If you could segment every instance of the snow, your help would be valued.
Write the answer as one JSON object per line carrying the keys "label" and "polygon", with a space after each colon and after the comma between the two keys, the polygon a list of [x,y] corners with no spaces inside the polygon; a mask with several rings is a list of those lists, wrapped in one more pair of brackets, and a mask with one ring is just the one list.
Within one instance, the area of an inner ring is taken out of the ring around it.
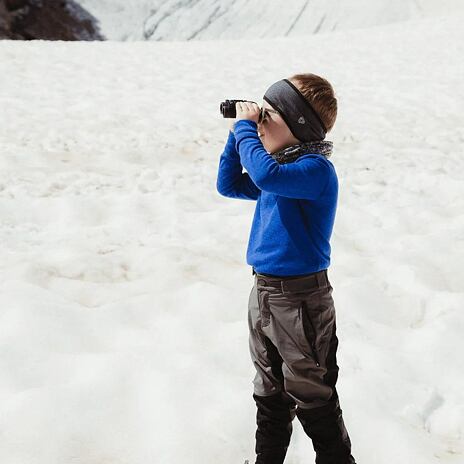
{"label": "snow", "polygon": [[[464,166],[463,49],[462,15],[455,15],[310,36],[260,40],[165,42],[0,42],[0,308],[0,461],[10,464],[96,463],[240,463],[254,457],[255,407],[252,397],[253,368],[248,350],[247,304],[254,278],[244,258],[255,202],[226,199],[215,190],[218,163],[230,123],[219,114],[219,103],[227,98],[247,98],[261,103],[264,90],[274,81],[297,72],[316,72],[332,81],[340,103],[338,122],[328,138],[334,142],[333,162],[339,175],[340,193],[329,272],[337,313],[339,381],[336,386],[357,462],[430,464],[464,462],[463,323],[464,208],[463,179]],[[286,464],[314,461],[313,446],[296,419]]]}
{"label": "snow", "polygon": [[268,37],[298,37],[310,34],[369,27],[413,19],[430,18],[464,12],[464,3],[460,0],[293,0],[237,0],[220,2],[216,0],[79,0],[78,2],[100,21],[103,34],[110,40],[173,40],[252,39]]}

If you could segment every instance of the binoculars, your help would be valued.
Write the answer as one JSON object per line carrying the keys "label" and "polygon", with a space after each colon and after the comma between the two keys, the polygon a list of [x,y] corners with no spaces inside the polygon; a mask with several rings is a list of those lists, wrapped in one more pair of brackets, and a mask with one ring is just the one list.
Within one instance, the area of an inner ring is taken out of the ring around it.
{"label": "binoculars", "polygon": [[235,118],[236,116],[236,102],[241,102],[248,101],[250,100],[230,100],[226,99],[225,101],[220,103],[220,111],[224,118]]}

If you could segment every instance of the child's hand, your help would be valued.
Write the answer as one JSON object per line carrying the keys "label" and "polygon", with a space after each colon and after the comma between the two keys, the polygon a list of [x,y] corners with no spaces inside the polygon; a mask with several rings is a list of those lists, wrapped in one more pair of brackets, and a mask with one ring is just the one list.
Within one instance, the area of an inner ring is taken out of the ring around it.
{"label": "child's hand", "polygon": [[251,120],[258,124],[259,115],[260,111],[260,108],[258,104],[254,102],[236,102],[236,121],[235,122],[241,119]]}

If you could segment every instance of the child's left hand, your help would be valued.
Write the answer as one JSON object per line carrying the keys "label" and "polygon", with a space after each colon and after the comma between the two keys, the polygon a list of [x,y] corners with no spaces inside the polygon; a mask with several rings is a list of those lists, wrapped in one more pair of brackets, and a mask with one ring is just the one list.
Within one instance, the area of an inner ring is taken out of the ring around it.
{"label": "child's left hand", "polygon": [[260,108],[258,104],[254,102],[236,102],[236,121],[241,119],[245,119],[253,121],[257,124],[259,118]]}

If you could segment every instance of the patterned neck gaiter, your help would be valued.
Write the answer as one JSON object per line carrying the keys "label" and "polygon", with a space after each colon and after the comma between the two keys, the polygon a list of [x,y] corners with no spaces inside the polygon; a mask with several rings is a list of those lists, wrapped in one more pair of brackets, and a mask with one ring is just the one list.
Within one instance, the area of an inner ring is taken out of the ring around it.
{"label": "patterned neck gaiter", "polygon": [[292,145],[276,152],[269,154],[280,164],[284,164],[292,162],[299,158],[301,156],[307,154],[319,154],[324,155],[327,159],[331,156],[333,149],[333,142],[325,140],[320,141],[304,142],[303,143]]}

